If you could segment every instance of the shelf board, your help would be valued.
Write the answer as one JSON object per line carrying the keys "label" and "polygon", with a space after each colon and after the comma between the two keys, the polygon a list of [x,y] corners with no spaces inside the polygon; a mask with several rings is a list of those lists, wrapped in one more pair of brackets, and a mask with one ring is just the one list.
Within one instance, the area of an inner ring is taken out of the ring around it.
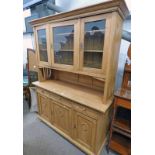
{"label": "shelf board", "polygon": [[109,145],[111,149],[121,154],[125,155],[129,155],[131,152],[131,140],[127,138],[126,137],[119,134],[113,133],[111,140]]}
{"label": "shelf board", "polygon": [[116,120],[115,118],[113,125],[118,128],[130,133],[131,133],[131,131],[130,122],[128,120],[117,118]]}
{"label": "shelf board", "polygon": [[106,30],[104,29],[99,29],[101,30],[97,30],[85,31],[85,33],[90,32],[90,33],[93,32],[104,32]]}
{"label": "shelf board", "polygon": [[57,35],[67,35],[70,34],[68,35],[73,34],[75,33],[60,33],[58,34],[54,34]]}
{"label": "shelf board", "polygon": [[102,52],[103,54],[103,50],[84,50],[84,52]]}
{"label": "shelf board", "polygon": [[131,133],[126,132],[118,128],[114,127],[111,129],[116,132],[129,138],[131,138]]}
{"label": "shelf board", "polygon": [[38,87],[42,88],[46,90],[54,93],[63,97],[67,98],[71,100],[79,103],[86,106],[94,109],[103,113],[107,111],[107,110],[110,106],[112,103],[112,101],[107,102],[109,103],[104,103],[103,100],[103,92],[96,90],[91,89],[84,86],[81,86],[69,83],[56,80],[46,80],[48,81],[38,82],[40,81],[33,82],[34,85]]}
{"label": "shelf board", "polygon": [[60,49],[59,51],[69,52],[67,51],[72,52],[75,50],[67,49],[69,50],[65,49]]}
{"label": "shelf board", "polygon": [[47,49],[43,49],[39,48],[40,51],[47,51]]}

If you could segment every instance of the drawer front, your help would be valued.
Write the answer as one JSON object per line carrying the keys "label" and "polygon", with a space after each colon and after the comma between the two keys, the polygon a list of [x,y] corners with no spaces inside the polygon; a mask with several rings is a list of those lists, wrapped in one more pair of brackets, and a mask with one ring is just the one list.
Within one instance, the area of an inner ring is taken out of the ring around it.
{"label": "drawer front", "polygon": [[37,92],[38,92],[43,95],[59,103],[62,103],[66,106],[71,107],[72,105],[72,101],[69,100],[65,98],[51,92],[46,91],[46,90],[39,88],[37,88]]}
{"label": "drawer front", "polygon": [[99,114],[98,115],[98,111],[97,113],[96,111],[89,108],[81,105],[79,104],[75,104],[77,103],[73,104],[73,108],[77,111],[83,113],[85,115],[89,116],[89,117],[97,119]]}

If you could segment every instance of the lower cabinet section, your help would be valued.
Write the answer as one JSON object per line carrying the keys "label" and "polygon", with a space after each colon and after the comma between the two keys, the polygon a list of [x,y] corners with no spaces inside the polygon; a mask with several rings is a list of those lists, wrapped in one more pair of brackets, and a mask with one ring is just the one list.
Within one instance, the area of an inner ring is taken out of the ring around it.
{"label": "lower cabinet section", "polygon": [[38,92],[38,99],[39,113],[40,117],[47,121],[49,125],[50,124],[55,127],[54,128],[58,129],[58,133],[60,130],[62,135],[63,132],[63,135],[68,135],[65,137],[69,137],[69,140],[86,152],[93,152],[90,154],[95,155],[99,155],[100,150],[105,141],[108,128],[108,122],[107,113],[105,114],[102,113],[90,108],[86,107],[75,102],[73,102],[65,98],[61,97],[58,96],[60,95],[52,94],[50,96],[49,92],[44,91],[42,94],[39,90]]}

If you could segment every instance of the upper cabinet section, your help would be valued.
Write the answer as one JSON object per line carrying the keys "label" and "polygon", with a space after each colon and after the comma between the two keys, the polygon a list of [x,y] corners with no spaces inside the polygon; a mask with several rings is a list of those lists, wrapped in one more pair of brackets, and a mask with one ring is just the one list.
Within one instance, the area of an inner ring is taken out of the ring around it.
{"label": "upper cabinet section", "polygon": [[78,41],[77,31],[76,24],[78,22],[72,21],[67,21],[69,22],[65,22],[56,24],[51,24],[50,29],[50,42],[51,46],[52,62],[52,66],[55,67],[65,68],[69,68],[73,69],[76,62],[76,55],[78,51],[77,51],[78,49],[76,48]]}
{"label": "upper cabinet section", "polygon": [[114,55],[119,51],[119,47],[121,39],[122,23],[125,18],[129,13],[124,0],[112,0],[105,2],[82,8],[81,8],[67,12],[57,14],[32,21],[31,23],[34,27],[35,33],[38,57],[38,66],[48,67],[60,70],[70,71],[71,72],[93,76],[99,78],[106,78],[111,66],[115,71],[115,66],[117,66],[117,62]]}
{"label": "upper cabinet section", "polygon": [[39,65],[44,65],[49,66],[50,64],[50,55],[48,41],[48,27],[46,26],[40,26],[42,27],[37,27],[35,32],[36,38],[36,42],[37,52],[38,50],[37,54],[39,63]]}

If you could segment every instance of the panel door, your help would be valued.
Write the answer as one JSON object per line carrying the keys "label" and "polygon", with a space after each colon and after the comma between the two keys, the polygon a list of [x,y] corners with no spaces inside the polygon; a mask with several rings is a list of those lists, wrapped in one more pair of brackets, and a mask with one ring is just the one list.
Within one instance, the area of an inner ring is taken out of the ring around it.
{"label": "panel door", "polygon": [[40,66],[50,66],[51,62],[50,63],[51,59],[50,61],[50,55],[49,40],[49,32],[48,25],[46,25],[42,26],[36,27],[35,32],[36,45],[37,51],[37,56],[38,62]]}
{"label": "panel door", "polygon": [[88,72],[102,74],[104,73],[104,69],[105,51],[105,42],[108,36],[107,35],[108,19],[108,15],[97,15],[99,16],[89,17],[81,19],[81,33],[80,53],[80,70]]}
{"label": "panel door", "polygon": [[71,108],[66,106],[67,105],[60,104],[55,102],[55,104],[53,104],[53,122],[54,126],[55,126],[61,130],[68,135],[71,135]]}
{"label": "panel door", "polygon": [[39,106],[39,112],[40,116],[44,118],[45,119],[50,122],[51,120],[51,109],[49,99],[47,97],[40,94],[38,94]]}
{"label": "panel door", "polygon": [[78,61],[78,56],[79,48],[78,50],[79,35],[77,26],[78,20],[72,20],[70,21],[63,22],[52,24],[51,23],[50,30],[50,36],[51,48],[52,62],[52,66],[55,67],[67,69],[71,69],[72,70],[76,68]]}
{"label": "panel door", "polygon": [[74,126],[73,124],[74,130],[74,137],[77,142],[78,140],[78,142],[86,147],[91,150],[94,151],[95,147],[96,127],[96,120],[85,115],[76,111],[74,113]]}

